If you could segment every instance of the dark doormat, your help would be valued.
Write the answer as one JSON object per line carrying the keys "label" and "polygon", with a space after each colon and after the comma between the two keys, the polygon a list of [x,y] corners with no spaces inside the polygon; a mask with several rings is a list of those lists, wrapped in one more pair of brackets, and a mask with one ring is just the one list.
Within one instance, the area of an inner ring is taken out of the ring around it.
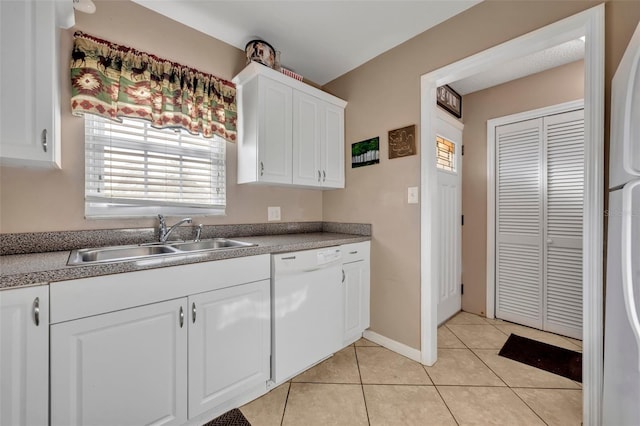
{"label": "dark doormat", "polygon": [[229,411],[206,423],[202,426],[252,426],[249,422],[244,416],[240,410],[236,408]]}
{"label": "dark doormat", "polygon": [[511,334],[500,351],[499,355],[531,366],[551,372],[581,383],[582,381],[582,354],[578,352],[530,339],[516,335]]}

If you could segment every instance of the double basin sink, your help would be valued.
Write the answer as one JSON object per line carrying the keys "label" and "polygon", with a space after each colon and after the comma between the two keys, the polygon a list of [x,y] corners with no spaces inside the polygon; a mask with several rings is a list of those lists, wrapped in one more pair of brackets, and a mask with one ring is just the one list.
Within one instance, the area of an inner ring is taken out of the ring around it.
{"label": "double basin sink", "polygon": [[238,248],[256,246],[256,244],[236,240],[220,238],[196,241],[157,243],[144,244],[140,245],[118,246],[72,250],[67,265],[80,265],[85,264],[135,260],[145,258],[170,255],[196,253],[231,248]]}

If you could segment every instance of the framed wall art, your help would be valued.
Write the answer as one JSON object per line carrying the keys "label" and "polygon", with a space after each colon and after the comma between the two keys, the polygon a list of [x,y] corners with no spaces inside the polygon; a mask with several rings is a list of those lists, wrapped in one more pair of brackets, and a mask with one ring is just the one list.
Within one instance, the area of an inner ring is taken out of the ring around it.
{"label": "framed wall art", "polygon": [[461,118],[462,114],[462,100],[461,96],[450,87],[448,85],[444,85],[437,88],[437,104],[458,118]]}
{"label": "framed wall art", "polygon": [[416,125],[412,125],[394,130],[388,132],[389,154],[389,159],[411,156],[416,154],[415,129]]}
{"label": "framed wall art", "polygon": [[352,144],[352,168],[361,167],[379,163],[379,137],[376,137]]}

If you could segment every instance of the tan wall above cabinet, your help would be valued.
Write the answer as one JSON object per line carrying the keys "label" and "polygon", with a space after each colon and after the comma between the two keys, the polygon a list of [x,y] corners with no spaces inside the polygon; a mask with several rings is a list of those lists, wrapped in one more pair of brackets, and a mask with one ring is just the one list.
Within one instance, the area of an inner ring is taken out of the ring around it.
{"label": "tan wall above cabinet", "polygon": [[252,63],[234,78],[238,91],[238,183],[254,183],[324,189],[344,188],[344,110],[346,102],[329,94],[300,82],[259,64]]}

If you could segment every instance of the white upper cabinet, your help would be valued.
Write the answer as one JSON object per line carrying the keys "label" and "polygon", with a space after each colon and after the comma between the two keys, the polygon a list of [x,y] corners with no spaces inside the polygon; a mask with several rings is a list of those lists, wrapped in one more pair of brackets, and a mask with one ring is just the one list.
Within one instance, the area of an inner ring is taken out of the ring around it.
{"label": "white upper cabinet", "polygon": [[72,1],[4,0],[0,2],[0,45],[2,53],[0,69],[0,162],[6,165],[36,167],[61,168],[60,138],[60,50],[59,41],[60,27],[67,28],[73,24]]}
{"label": "white upper cabinet", "polygon": [[294,137],[293,152],[293,185],[329,188],[344,188],[344,109],[340,107],[302,92],[294,91],[293,96],[293,133]]}
{"label": "white upper cabinet", "polygon": [[261,183],[325,189],[324,188],[344,188],[344,110],[346,102],[333,96],[257,63],[251,63],[233,80],[238,90],[238,183]]}

